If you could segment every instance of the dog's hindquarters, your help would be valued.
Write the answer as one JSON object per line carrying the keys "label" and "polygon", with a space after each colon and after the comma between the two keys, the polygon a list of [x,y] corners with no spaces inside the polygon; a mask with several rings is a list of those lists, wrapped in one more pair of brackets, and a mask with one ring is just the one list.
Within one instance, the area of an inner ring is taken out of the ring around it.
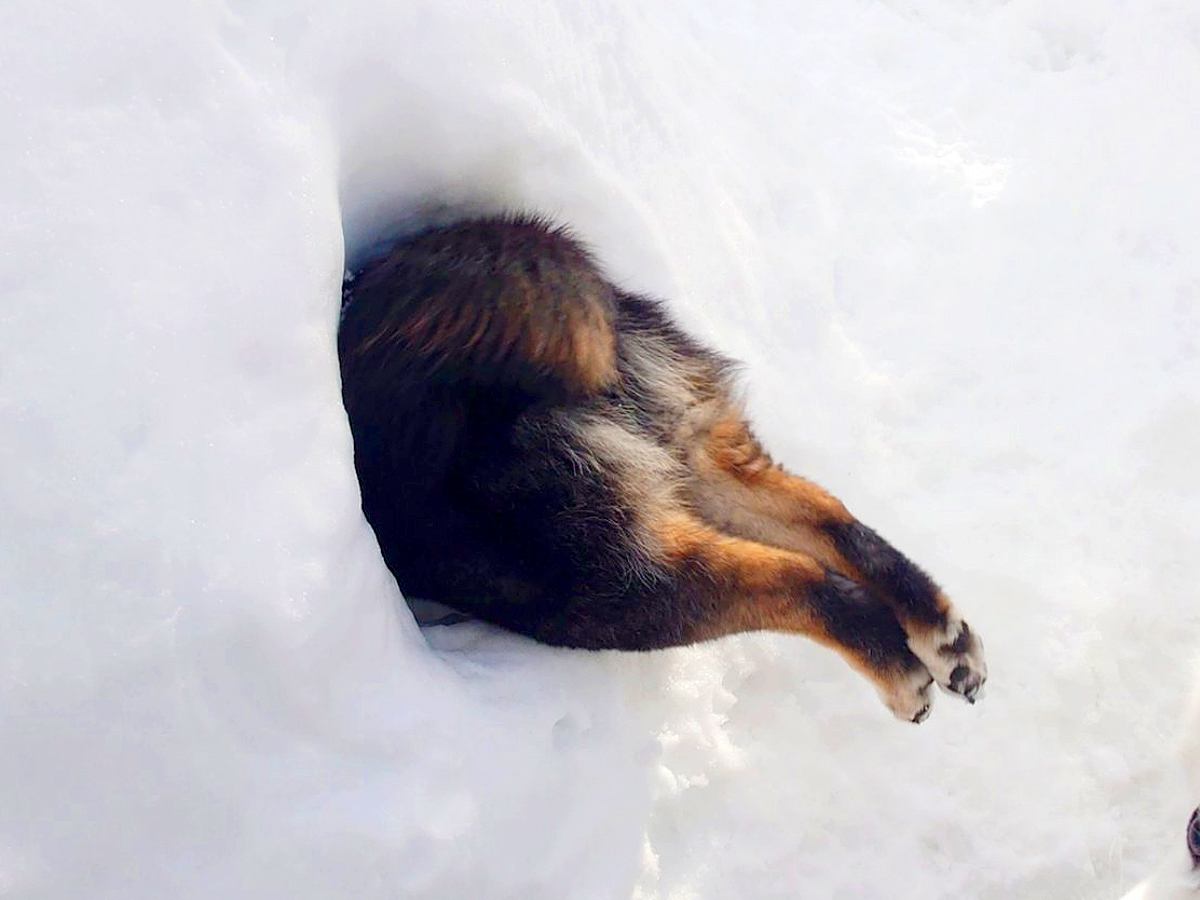
{"label": "dog's hindquarters", "polygon": [[[553,526],[530,521],[536,512],[567,501],[556,496],[503,496],[505,472],[525,475],[554,461],[530,446],[519,446],[517,423],[530,420],[530,409],[585,400],[617,379],[614,291],[583,249],[566,234],[529,218],[469,222],[416,234],[361,271],[348,286],[338,342],[345,405],[351,425],[364,513],[376,533],[385,559],[405,593],[443,599],[526,633],[563,584],[553,571],[563,557],[545,553],[537,532]],[[569,503],[598,503],[598,497],[580,495]],[[557,478],[569,485],[569,473]]]}
{"label": "dog's hindquarters", "polygon": [[615,303],[612,288],[584,249],[561,230],[553,230],[534,219],[500,219],[465,223],[420,233],[359,274],[351,286],[338,341],[348,406],[356,401],[360,383],[378,386],[383,393],[449,384],[478,390],[517,389],[533,397],[580,398],[602,390],[616,379]]}
{"label": "dog's hindquarters", "polygon": [[725,360],[679,331],[657,302],[618,291],[571,238],[532,219],[474,221],[419,234],[361,273],[350,287],[338,344],[365,512],[402,591],[442,601],[550,644],[632,650],[674,646],[759,628],[803,634],[834,648],[871,679],[897,716],[918,721],[926,714],[932,680],[971,698],[984,674],[976,643],[930,580],[817,486],[787,474],[762,453],[743,419]]}

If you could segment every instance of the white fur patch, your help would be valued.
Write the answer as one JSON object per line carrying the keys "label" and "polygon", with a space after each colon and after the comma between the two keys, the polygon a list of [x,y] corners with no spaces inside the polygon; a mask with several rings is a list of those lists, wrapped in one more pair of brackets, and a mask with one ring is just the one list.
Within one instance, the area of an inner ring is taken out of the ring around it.
{"label": "white fur patch", "polygon": [[897,719],[908,722],[921,722],[927,717],[933,703],[932,684],[929,680],[928,673],[918,667],[887,688],[877,685],[877,690],[884,703],[893,713]]}
{"label": "white fur patch", "polygon": [[683,475],[679,464],[666,449],[628,423],[606,416],[574,413],[566,416],[566,424],[586,452],[577,463],[607,477],[619,490],[638,523],[632,538],[641,549],[643,559],[627,576],[646,583],[653,583],[656,578],[654,564],[659,555],[657,542],[648,527],[648,521],[658,512],[680,506],[679,493]]}
{"label": "white fur patch", "polygon": [[691,364],[677,353],[665,342],[652,336],[635,333],[628,333],[623,336],[625,349],[624,360],[636,384],[640,384],[649,396],[642,398],[656,405],[683,413],[693,407],[697,401],[690,377]]}

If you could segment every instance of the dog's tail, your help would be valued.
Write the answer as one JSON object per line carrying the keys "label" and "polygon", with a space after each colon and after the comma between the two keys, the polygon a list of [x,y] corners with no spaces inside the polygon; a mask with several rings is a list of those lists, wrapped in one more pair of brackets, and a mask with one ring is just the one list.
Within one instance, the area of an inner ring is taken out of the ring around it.
{"label": "dog's tail", "polygon": [[338,341],[343,373],[361,379],[420,379],[434,383],[518,387],[535,396],[585,396],[600,391],[616,379],[615,301],[612,288],[584,248],[565,232],[534,218],[495,218],[430,229],[398,245],[390,254],[365,269],[348,285]]}

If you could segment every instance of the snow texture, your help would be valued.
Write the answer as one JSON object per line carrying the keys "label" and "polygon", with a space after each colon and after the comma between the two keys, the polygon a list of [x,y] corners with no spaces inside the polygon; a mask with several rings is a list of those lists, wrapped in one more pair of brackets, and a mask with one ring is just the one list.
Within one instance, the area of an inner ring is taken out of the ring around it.
{"label": "snow texture", "polygon": [[[1178,745],[1200,630],[1196,523],[1200,518],[1200,8],[1187,0],[826,0],[785,4],[222,0],[10,0],[0,8],[0,512],[0,897],[115,898],[1114,898],[1162,865],[1174,873],[1144,897],[1180,896],[1183,823],[1200,794]],[[668,297],[694,332],[745,361],[750,408],[775,456],[830,487],[864,519],[936,574],[987,641],[992,675],[987,700],[973,709],[943,698],[922,727],[896,724],[865,683],[828,652],[797,639],[759,635],[642,656],[558,651],[476,624],[418,629],[360,513],[333,347],[343,271],[392,235],[423,222],[509,208],[544,212],[576,227],[623,285]]]}
{"label": "snow texture", "polygon": [[1188,720],[1177,743],[1179,769],[1184,778],[1181,783],[1183,788],[1173,801],[1164,808],[1163,825],[1169,821],[1171,827],[1163,832],[1174,839],[1166,841],[1169,851],[1164,854],[1164,860],[1155,873],[1128,893],[1122,900],[1193,900],[1200,895],[1200,868],[1187,849],[1187,841],[1179,837],[1191,822],[1186,823],[1188,801],[1200,798],[1200,681],[1198,681]]}

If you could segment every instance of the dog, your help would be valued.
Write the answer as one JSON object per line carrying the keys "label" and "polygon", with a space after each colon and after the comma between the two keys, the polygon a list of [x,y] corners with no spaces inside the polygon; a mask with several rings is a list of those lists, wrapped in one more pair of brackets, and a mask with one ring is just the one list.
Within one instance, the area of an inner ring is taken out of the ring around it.
{"label": "dog", "polygon": [[988,675],[981,641],[930,577],[815,483],[787,472],[766,453],[743,416],[731,362],[677,328],[661,302],[618,288],[571,232],[534,216],[501,216],[430,228],[404,240],[348,280],[338,340],[342,384],[365,515],[377,535],[384,559],[406,595],[432,599],[550,645],[645,652],[759,630],[801,634],[833,649],[873,684],[889,709],[902,721],[921,722],[929,715],[933,684],[974,703]]}

